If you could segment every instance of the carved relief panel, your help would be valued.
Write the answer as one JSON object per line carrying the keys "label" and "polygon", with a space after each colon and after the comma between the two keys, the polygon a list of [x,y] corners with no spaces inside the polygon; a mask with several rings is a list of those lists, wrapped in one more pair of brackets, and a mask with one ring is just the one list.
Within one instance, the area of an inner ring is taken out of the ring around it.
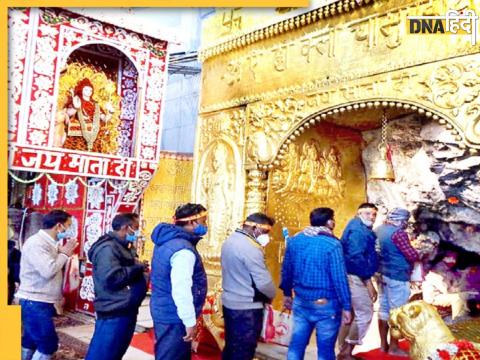
{"label": "carved relief panel", "polygon": [[287,98],[255,103],[248,105],[247,134],[247,166],[256,166],[256,164],[268,164],[276,153],[283,138],[293,127],[305,117],[305,100],[294,97],[287,97]]}
{"label": "carved relief panel", "polygon": [[287,200],[294,201],[298,201],[298,197],[307,199],[312,195],[322,199],[322,202],[335,204],[344,198],[345,188],[345,182],[340,162],[341,158],[340,152],[335,145],[327,146],[322,146],[320,142],[312,137],[300,145],[296,143],[290,143],[287,154],[287,158],[282,163],[280,167],[272,172],[271,186],[274,192]]}
{"label": "carved relief panel", "polygon": [[199,123],[200,128],[195,153],[196,159],[195,163],[194,194],[195,201],[204,205],[208,211],[208,224],[209,230],[207,236],[199,245],[200,252],[206,261],[207,267],[210,273],[214,270],[219,271],[219,264],[221,245],[226,238],[239,224],[243,216],[245,178],[243,168],[243,154],[245,115],[243,109],[223,112],[200,118]]}
{"label": "carved relief panel", "polygon": [[[391,106],[392,100],[402,102],[405,109],[415,110],[422,108],[427,117],[441,118],[443,123],[448,122],[447,127],[458,137],[457,141],[464,140],[465,144],[480,149],[480,53],[462,57],[385,73],[356,80],[343,81],[340,85],[339,80],[318,82],[313,80],[300,86],[297,93],[292,89],[293,94],[281,96],[283,91],[276,92],[277,98],[269,99],[276,94],[269,94],[265,100],[253,102],[247,105],[247,167],[257,164],[270,164],[282,142],[299,128],[305,118],[325,109],[323,116],[336,116],[344,111],[355,111],[367,108]],[[403,106],[393,104],[397,107]]]}
{"label": "carved relief panel", "polygon": [[478,54],[463,59],[442,63],[430,71],[426,72],[419,80],[418,97],[423,101],[428,102],[441,109],[451,117],[456,120],[456,124],[463,131],[467,144],[477,147],[480,145],[480,57]]}

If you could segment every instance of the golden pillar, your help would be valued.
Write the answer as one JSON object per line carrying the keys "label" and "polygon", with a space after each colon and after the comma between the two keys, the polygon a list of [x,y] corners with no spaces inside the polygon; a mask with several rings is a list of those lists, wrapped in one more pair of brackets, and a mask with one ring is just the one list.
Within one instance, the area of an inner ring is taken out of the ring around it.
{"label": "golden pillar", "polygon": [[256,212],[266,212],[266,195],[268,176],[268,172],[256,169],[252,169],[247,171],[247,179],[245,207],[245,217],[249,215]]}

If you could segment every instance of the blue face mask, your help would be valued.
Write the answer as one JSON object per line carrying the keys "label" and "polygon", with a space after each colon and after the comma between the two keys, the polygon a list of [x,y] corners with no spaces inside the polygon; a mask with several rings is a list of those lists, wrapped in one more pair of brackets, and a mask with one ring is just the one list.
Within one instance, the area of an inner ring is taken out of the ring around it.
{"label": "blue face mask", "polygon": [[208,232],[208,228],[207,226],[202,224],[198,224],[198,226],[194,228],[193,234],[197,236],[203,236]]}
{"label": "blue face mask", "polygon": [[137,239],[140,233],[140,232],[141,231],[137,230],[132,234],[127,234],[126,237],[126,241],[131,242],[135,242]]}
{"label": "blue face mask", "polygon": [[66,239],[68,236],[69,238],[69,233],[66,231],[62,231],[64,232],[57,233],[57,240],[60,241]]}
{"label": "blue face mask", "polygon": [[66,229],[63,225],[64,230],[61,232],[57,233],[57,240],[59,241],[63,240],[67,238],[71,238],[75,236],[74,235],[72,232],[72,231],[71,227],[67,228]]}
{"label": "blue face mask", "polygon": [[126,241],[131,242],[135,242],[137,238],[138,237],[134,234],[127,234],[126,237]]}

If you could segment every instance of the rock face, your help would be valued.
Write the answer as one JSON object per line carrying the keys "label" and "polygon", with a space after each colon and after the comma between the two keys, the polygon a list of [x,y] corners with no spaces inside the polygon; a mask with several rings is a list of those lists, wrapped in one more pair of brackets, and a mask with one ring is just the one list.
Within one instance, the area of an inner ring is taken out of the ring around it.
{"label": "rock face", "polygon": [[[474,155],[467,150],[460,148],[448,130],[437,123],[415,115],[411,115],[388,122],[388,143],[391,148],[392,161],[395,173],[395,182],[377,181],[369,180],[367,186],[368,200],[380,205],[380,221],[388,209],[395,207],[404,207],[413,212],[418,228],[424,234],[435,232],[441,240],[453,243],[466,249],[480,254],[480,156]],[[363,152],[363,161],[368,176],[372,166],[379,158],[377,147],[380,141],[380,130],[363,132],[366,145]]]}

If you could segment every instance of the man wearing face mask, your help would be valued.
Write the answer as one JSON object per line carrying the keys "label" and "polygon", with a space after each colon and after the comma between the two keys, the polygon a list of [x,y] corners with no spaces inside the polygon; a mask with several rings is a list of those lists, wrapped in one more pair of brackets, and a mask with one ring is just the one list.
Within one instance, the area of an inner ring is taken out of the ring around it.
{"label": "man wearing face mask", "polygon": [[207,278],[200,255],[196,248],[197,244],[207,232],[207,209],[199,204],[188,203],[177,207],[173,220],[175,224],[159,223],[152,232],[151,238],[155,245],[153,255],[151,276],[152,292],[150,302],[150,310],[154,323],[155,339],[155,360],[185,360],[191,358],[191,345],[197,334],[196,322],[201,313],[207,295]]}
{"label": "man wearing face mask", "polygon": [[242,227],[234,232],[223,244],[221,253],[222,281],[223,292],[222,294],[223,312],[225,324],[225,346],[222,356],[222,360],[250,360],[254,358],[257,342],[261,332],[264,303],[270,303],[275,296],[276,289],[265,263],[264,248],[269,242],[269,233],[274,223],[273,219],[262,213],[254,213],[247,217]]}
{"label": "man wearing face mask", "polygon": [[309,342],[312,332],[316,329],[318,359],[327,360],[335,360],[335,344],[341,323],[348,325],[351,321],[351,300],[341,242],[332,234],[335,226],[334,211],[330,208],[316,208],[310,214],[310,222],[311,226],[307,227],[288,241],[282,268],[282,279],[280,287],[284,293],[284,306],[287,310],[292,308],[292,296],[294,290],[295,296],[293,303],[293,332],[287,355],[287,360],[300,360],[304,358],[305,350]]}
{"label": "man wearing face mask", "polygon": [[54,304],[62,299],[62,270],[69,257],[72,256],[77,245],[77,239],[68,238],[67,230],[72,224],[71,215],[61,210],[53,210],[44,216],[42,229],[28,239],[23,247],[20,268],[20,286],[16,295],[20,300],[23,331],[22,338],[22,360],[49,360],[58,348],[58,339],[53,320],[55,313]]}
{"label": "man wearing face mask", "polygon": [[95,295],[94,305],[97,317],[93,336],[85,360],[121,360],[127,350],[134,333],[139,308],[146,295],[147,287],[144,264],[138,263],[133,245],[139,235],[139,219],[137,214],[131,213],[122,213],[115,216],[112,221],[113,230],[102,236],[94,243],[88,252],[88,256],[93,265],[93,275]]}
{"label": "man wearing face mask", "polygon": [[362,203],[358,208],[357,215],[347,225],[341,238],[352,301],[352,306],[354,317],[352,324],[341,326],[339,338],[339,346],[341,351],[337,358],[347,360],[353,359],[352,354],[353,350],[356,345],[361,345],[372,320],[374,310],[373,305],[377,298],[377,293],[373,284],[372,278],[378,269],[378,258],[375,250],[376,236],[372,229],[377,213],[377,208],[374,204],[368,203]]}
{"label": "man wearing face mask", "polygon": [[419,253],[411,246],[408,234],[405,230],[407,227],[410,214],[408,210],[400,208],[395,208],[388,213],[386,222],[375,229],[380,248],[379,259],[380,266],[379,271],[382,276],[382,284],[380,293],[379,324],[379,328],[382,352],[383,351],[393,355],[408,355],[399,348],[397,339],[391,338],[389,345],[387,341],[388,329],[389,331],[388,322],[390,310],[402,306],[408,302],[410,295],[410,278],[414,263],[420,260]]}

